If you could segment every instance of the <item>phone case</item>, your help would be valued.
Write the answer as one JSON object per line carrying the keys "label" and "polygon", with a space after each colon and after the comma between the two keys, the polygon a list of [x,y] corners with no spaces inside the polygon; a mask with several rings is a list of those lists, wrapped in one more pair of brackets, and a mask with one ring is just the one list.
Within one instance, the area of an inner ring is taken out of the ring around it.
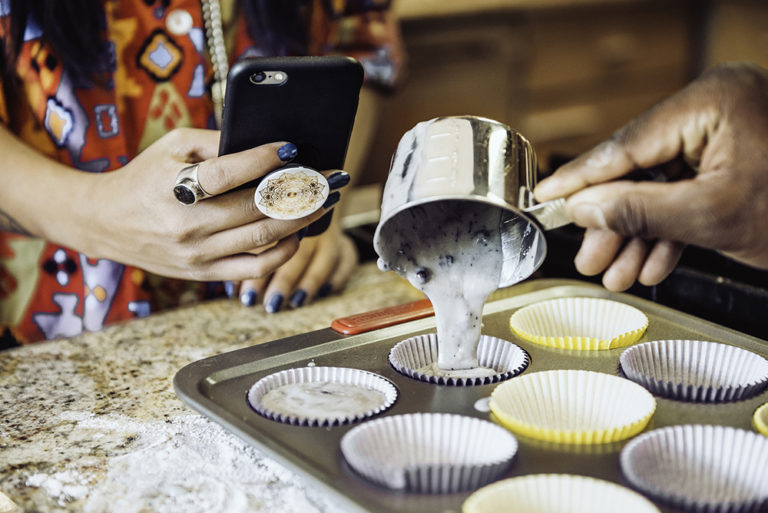
{"label": "phone case", "polygon": [[[223,114],[219,155],[238,152],[263,144],[278,141],[290,141],[298,147],[298,153],[294,162],[321,171],[331,169],[343,169],[345,157],[355,117],[363,74],[362,66],[355,59],[339,56],[289,57],[247,58],[236,63],[229,72]],[[280,84],[263,84],[251,80],[258,74],[279,71],[288,77]],[[330,213],[310,225],[306,235],[317,235],[326,229],[331,217]]]}

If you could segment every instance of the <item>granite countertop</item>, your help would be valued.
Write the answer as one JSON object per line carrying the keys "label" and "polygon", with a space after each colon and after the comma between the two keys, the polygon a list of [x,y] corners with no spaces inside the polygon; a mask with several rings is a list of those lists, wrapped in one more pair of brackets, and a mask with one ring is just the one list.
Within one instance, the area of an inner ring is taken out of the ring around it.
{"label": "granite countertop", "polygon": [[78,511],[164,512],[269,511],[312,513],[336,511],[319,492],[306,488],[300,479],[247,444],[185,406],[173,391],[172,380],[178,369],[198,359],[255,344],[328,327],[334,318],[423,298],[419,292],[393,273],[380,273],[373,263],[360,266],[344,292],[302,308],[269,315],[259,308],[244,308],[236,301],[219,300],[162,313],[70,339],[47,342],[0,353],[0,513]]}

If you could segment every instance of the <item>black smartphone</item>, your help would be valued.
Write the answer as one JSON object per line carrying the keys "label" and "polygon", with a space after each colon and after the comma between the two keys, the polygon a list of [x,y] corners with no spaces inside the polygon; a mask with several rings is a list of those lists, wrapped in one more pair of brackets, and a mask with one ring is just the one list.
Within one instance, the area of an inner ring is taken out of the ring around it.
{"label": "black smartphone", "polygon": [[[363,81],[363,68],[355,59],[341,56],[320,56],[316,57],[275,57],[242,59],[232,66],[228,76],[222,120],[222,128],[219,151],[220,155],[238,152],[267,143],[284,140],[294,143],[299,150],[294,162],[321,171],[332,169],[343,169],[344,162],[357,108],[360,89]],[[308,226],[307,236],[324,232],[330,222],[332,211]],[[256,187],[258,181],[247,185]]]}

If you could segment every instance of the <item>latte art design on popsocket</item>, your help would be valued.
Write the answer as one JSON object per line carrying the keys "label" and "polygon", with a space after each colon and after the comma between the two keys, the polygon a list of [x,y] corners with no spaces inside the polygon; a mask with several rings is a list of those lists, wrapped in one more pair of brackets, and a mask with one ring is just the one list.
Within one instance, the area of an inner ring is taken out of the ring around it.
{"label": "latte art design on popsocket", "polygon": [[275,219],[288,220],[301,218],[314,212],[323,205],[328,196],[329,187],[325,177],[313,169],[298,166],[279,169],[266,177],[259,185],[255,193],[255,199],[258,209],[267,216]]}

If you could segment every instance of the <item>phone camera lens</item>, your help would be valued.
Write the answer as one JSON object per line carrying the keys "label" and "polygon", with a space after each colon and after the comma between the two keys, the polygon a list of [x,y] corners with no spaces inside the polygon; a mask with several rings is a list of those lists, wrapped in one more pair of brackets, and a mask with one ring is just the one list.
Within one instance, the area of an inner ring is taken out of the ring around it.
{"label": "phone camera lens", "polygon": [[254,73],[251,77],[252,82],[256,83],[260,83],[264,81],[266,78],[266,76],[264,72],[256,72],[258,73]]}

